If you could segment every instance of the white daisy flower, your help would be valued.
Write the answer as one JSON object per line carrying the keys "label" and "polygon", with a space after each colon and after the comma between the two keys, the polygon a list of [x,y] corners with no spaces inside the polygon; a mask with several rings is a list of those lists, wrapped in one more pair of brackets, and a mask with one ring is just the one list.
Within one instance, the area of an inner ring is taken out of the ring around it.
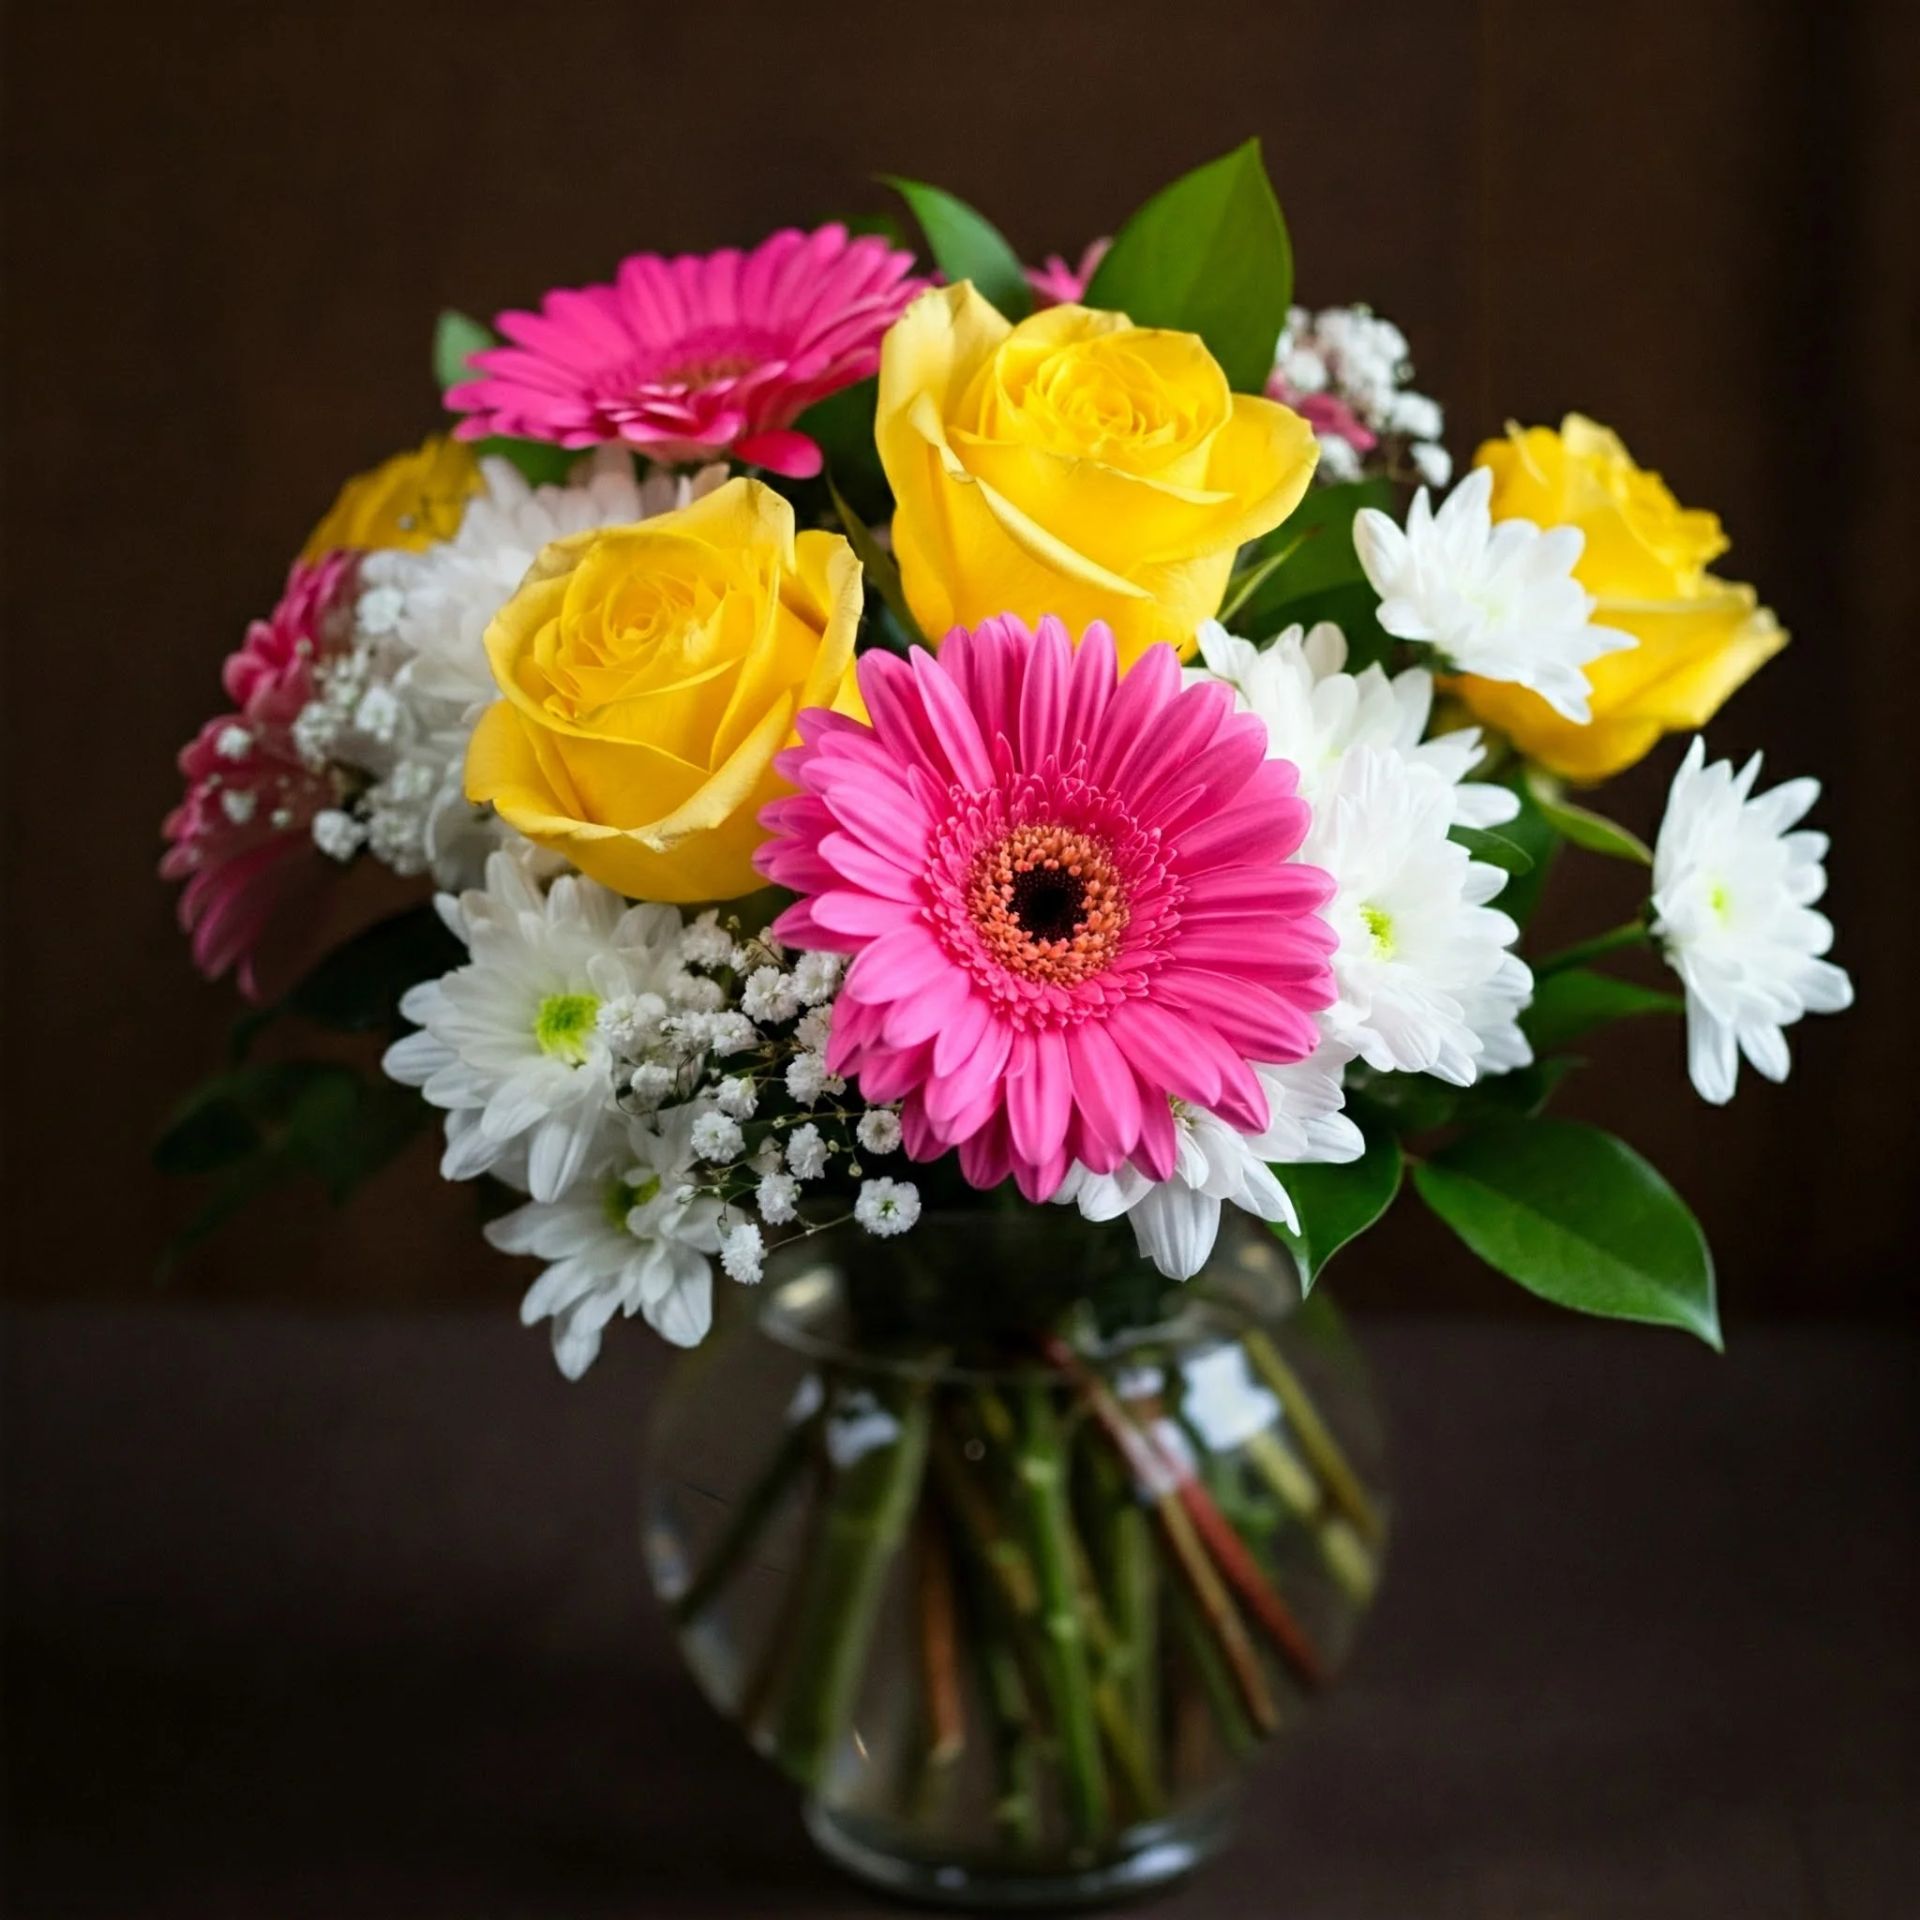
{"label": "white daisy flower", "polygon": [[1803,777],[1753,795],[1762,760],[1756,755],[1736,774],[1730,761],[1706,764],[1704,738],[1696,736],[1675,776],[1656,844],[1653,877],[1653,932],[1685,986],[1689,1073],[1702,1098],[1719,1105],[1732,1098],[1741,1054],[1762,1076],[1784,1081],[1791,1063],[1783,1030],[1809,1012],[1836,1013],[1851,1005],[1854,991],[1847,972],[1823,958],[1833,942],[1833,925],[1814,907],[1825,891],[1826,834],[1794,829],[1819,796],[1819,782]]}
{"label": "white daisy flower", "polygon": [[400,1011],[421,1029],[391,1046],[382,1061],[387,1073],[448,1112],[443,1176],[457,1181],[512,1165],[524,1151],[526,1184],[536,1201],[556,1202],[581,1175],[604,1168],[624,1129],[615,1101],[615,1055],[597,1020],[605,1000],[659,990],[676,965],[680,917],[675,909],[654,904],[628,908],[619,896],[581,877],[563,874],[543,895],[527,864],[502,851],[488,859],[486,888],[441,901],[443,915],[469,946],[470,963],[407,991]]}
{"label": "white daisy flower", "polygon": [[598,1355],[603,1330],[615,1314],[640,1314],[675,1345],[691,1346],[711,1327],[711,1256],[719,1251],[721,1204],[709,1195],[687,1196],[685,1176],[691,1165],[683,1121],[671,1115],[659,1128],[634,1127],[628,1142],[630,1164],[578,1184],[557,1201],[531,1201],[485,1227],[486,1239],[500,1251],[536,1256],[550,1263],[522,1300],[521,1318],[528,1327],[550,1318],[555,1359],[568,1379],[579,1379]]}
{"label": "white daisy flower", "polygon": [[1368,579],[1381,598],[1380,625],[1396,637],[1431,644],[1454,669],[1530,688],[1569,721],[1585,725],[1590,719],[1587,662],[1638,644],[1633,636],[1591,623],[1595,602],[1572,576],[1585,542],[1580,529],[1564,526],[1544,531],[1524,519],[1491,521],[1492,472],[1481,467],[1459,483],[1436,513],[1424,486],[1417,494],[1404,529],[1377,509],[1364,509],[1354,518],[1354,546]]}
{"label": "white daisy flower", "polygon": [[1434,676],[1415,667],[1390,677],[1375,663],[1357,675],[1346,673],[1347,643],[1338,625],[1319,622],[1309,632],[1291,626],[1264,648],[1230,634],[1216,621],[1207,621],[1197,632],[1203,667],[1186,670],[1188,684],[1216,679],[1234,688],[1237,706],[1258,716],[1268,728],[1269,757],[1286,758],[1299,769],[1301,795],[1317,807],[1347,752],[1362,744],[1389,749],[1410,763],[1431,768],[1452,786],[1455,823],[1477,827],[1497,826],[1516,817],[1519,798],[1504,786],[1465,779],[1484,754],[1479,729],[1471,727],[1424,739],[1434,700]]}
{"label": "white daisy flower", "polygon": [[1199,1272],[1214,1249],[1223,1204],[1232,1204],[1264,1220],[1299,1228],[1296,1212],[1276,1167],[1312,1162],[1343,1163],[1360,1157],[1364,1137],[1342,1109],[1341,1071],[1351,1055],[1346,1047],[1329,1041],[1303,1062],[1255,1067],[1269,1106],[1269,1127],[1261,1134],[1247,1136],[1209,1112],[1174,1102],[1177,1163],[1169,1179],[1157,1183],[1128,1162],[1111,1174],[1094,1174],[1076,1163],[1055,1198],[1076,1203],[1084,1217],[1096,1221],[1128,1216],[1141,1252],[1168,1278],[1184,1280]]}
{"label": "white daisy flower", "polygon": [[1455,805],[1450,785],[1436,772],[1376,747],[1358,747],[1347,754],[1315,814],[1300,858],[1331,873],[1337,890],[1323,913],[1340,939],[1332,963],[1339,999],[1325,1017],[1330,1032],[1378,1071],[1429,1072],[1456,1085],[1470,1085],[1478,1072],[1487,1044],[1475,1026],[1476,996],[1488,991],[1525,1001],[1532,976],[1510,948],[1519,935],[1513,919],[1490,906],[1507,876],[1449,839]]}

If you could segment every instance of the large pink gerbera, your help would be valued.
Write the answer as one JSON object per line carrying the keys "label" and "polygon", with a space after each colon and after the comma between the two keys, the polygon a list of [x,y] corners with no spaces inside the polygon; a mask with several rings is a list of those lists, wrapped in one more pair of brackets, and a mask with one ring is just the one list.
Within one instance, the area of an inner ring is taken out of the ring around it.
{"label": "large pink gerbera", "polygon": [[1267,1101],[1250,1064],[1297,1061],[1316,1045],[1314,1011],[1331,1003],[1333,933],[1315,911],[1333,890],[1328,875],[1290,860],[1309,824],[1291,763],[1266,759],[1266,729],[1219,684],[1184,688],[1174,650],[1155,645],[1120,677],[1112,633],[1096,622],[1075,650],[1059,620],[1043,619],[1036,634],[1008,617],[949,634],[938,654],[864,655],[858,673],[871,725],[815,708],[799,716],[802,741],[777,763],[803,791],[766,808],[762,871],[804,897],[775,923],[785,942],[855,955],[835,1012],[828,1063],[874,1101],[902,1100],[906,1145],[921,1160],[957,1146],[968,1181],[988,1188],[1012,1173],[1030,1199],[1050,1198],[1073,1162],[1108,1172],[1130,1158],[1158,1179],[1173,1173],[1177,1146],[1170,1099],[1196,1104],[1251,1132],[1268,1125]]}
{"label": "large pink gerbera", "polygon": [[448,404],[473,415],[455,431],[466,439],[501,433],[579,448],[622,441],[663,462],[701,460],[725,453],[790,477],[809,478],[822,468],[820,448],[790,423],[816,401],[875,372],[882,334],[925,283],[910,277],[913,257],[872,236],[854,239],[837,223],[810,233],[782,230],[748,253],[730,249],[704,256],[634,255],[620,264],[615,283],[547,294],[539,313],[503,313],[496,324],[513,344],[473,355],[484,376],[448,390]]}
{"label": "large pink gerbera", "polygon": [[271,917],[293,888],[300,856],[312,854],[312,820],[336,800],[328,778],[305,765],[294,744],[293,723],[314,694],[314,667],[343,643],[358,569],[357,556],[335,552],[314,564],[296,563],[273,615],[252,624],[241,647],[226,662],[222,680],[238,711],[211,719],[179,755],[187,792],[162,825],[170,845],[160,865],[163,878],[185,880],[178,911],[197,965],[211,979],[235,967],[244,993],[256,994],[253,954]]}

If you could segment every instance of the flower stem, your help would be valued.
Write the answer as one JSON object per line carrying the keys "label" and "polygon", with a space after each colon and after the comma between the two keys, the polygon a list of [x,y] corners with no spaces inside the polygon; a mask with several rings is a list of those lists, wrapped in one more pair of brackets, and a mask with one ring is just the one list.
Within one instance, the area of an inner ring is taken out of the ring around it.
{"label": "flower stem", "polygon": [[927,1764],[935,1770],[951,1767],[965,1752],[966,1732],[957,1655],[957,1622],[951,1558],[943,1528],[930,1508],[922,1504],[915,1522],[915,1592],[921,1668],[928,1723]]}
{"label": "flower stem", "polygon": [[683,1627],[699,1616],[718,1595],[775,1512],[806,1461],[814,1438],[814,1421],[797,1421],[786,1428],[776,1451],[759,1477],[734,1505],[723,1530],[708,1557],[670,1607],[674,1620]]}
{"label": "flower stem", "polygon": [[1192,1593],[1177,1584],[1171,1588],[1170,1617],[1180,1644],[1195,1669],[1225,1746],[1234,1758],[1245,1758],[1257,1748],[1261,1736],[1251,1722],[1202,1608]]}
{"label": "flower stem", "polygon": [[1304,1453],[1337,1506],[1368,1545],[1377,1547],[1384,1539],[1384,1527],[1363,1486],[1299,1378],[1264,1332],[1253,1328],[1243,1336],[1243,1345],[1259,1375],[1279,1400]]}
{"label": "flower stem", "polygon": [[850,1718],[885,1577],[906,1533],[919,1493],[927,1448],[930,1415],[925,1382],[914,1382],[890,1406],[898,1431],[885,1443],[870,1448],[835,1474],[798,1596],[790,1639],[789,1685],[780,1716],[775,1748],[783,1765],[801,1782],[817,1787],[825,1765]]}
{"label": "flower stem", "polygon": [[1022,1385],[1016,1457],[1017,1482],[1041,1604],[1041,1652],[1060,1755],[1063,1799],[1070,1828],[1081,1843],[1095,1842],[1107,1827],[1109,1805],[1079,1592],[1074,1575],[1064,1449],[1048,1381],[1036,1380]]}
{"label": "flower stem", "polygon": [[1636,919],[1603,933],[1561,949],[1539,961],[1533,968],[1536,981],[1617,951],[1648,943],[1652,936],[1645,920]]}
{"label": "flower stem", "polygon": [[1064,1340],[1050,1334],[1042,1343],[1049,1360],[1078,1384],[1097,1420],[1111,1437],[1139,1484],[1159,1502],[1162,1495],[1171,1495],[1224,1578],[1233,1587],[1302,1683],[1319,1686],[1325,1678],[1317,1653],[1282,1598],[1206,1490],[1188,1468],[1129,1418],[1109,1389],[1091,1373]]}

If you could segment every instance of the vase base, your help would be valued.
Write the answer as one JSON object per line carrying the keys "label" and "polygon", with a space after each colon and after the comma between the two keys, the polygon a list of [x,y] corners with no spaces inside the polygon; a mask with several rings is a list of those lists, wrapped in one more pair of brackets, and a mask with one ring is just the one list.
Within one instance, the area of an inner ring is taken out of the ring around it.
{"label": "vase base", "polygon": [[1079,1867],[1068,1862],[1024,1865],[1011,1857],[1003,1862],[961,1862],[932,1860],[893,1852],[862,1831],[862,1824],[810,1800],[804,1808],[805,1825],[814,1843],[829,1860],[856,1879],[891,1896],[922,1905],[983,1912],[1060,1911],[1143,1897],[1181,1878],[1219,1854],[1233,1829],[1233,1799],[1227,1794],[1175,1818],[1144,1824],[1122,1835],[1119,1850]]}

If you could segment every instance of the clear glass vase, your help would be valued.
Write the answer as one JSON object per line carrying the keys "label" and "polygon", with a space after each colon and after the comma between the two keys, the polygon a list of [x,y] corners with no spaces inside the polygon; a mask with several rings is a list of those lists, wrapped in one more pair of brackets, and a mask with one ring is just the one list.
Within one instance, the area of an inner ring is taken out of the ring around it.
{"label": "clear glass vase", "polygon": [[1186,1285],[1168,1290],[1133,1253],[1130,1233],[1092,1229],[1064,1208],[929,1217],[900,1241],[837,1231],[793,1244],[774,1260],[756,1305],[681,1366],[655,1420],[644,1529],[649,1570],[701,1688],[804,1789],[808,1827],[826,1854],[867,1882],[921,1900],[988,1909],[1075,1904],[1172,1879],[1216,1853],[1230,1835],[1239,1787],[1267,1736],[1290,1728],[1347,1657],[1379,1576],[1386,1529],[1380,1416],[1361,1359],[1323,1295],[1303,1304],[1290,1262],[1269,1232],[1230,1211],[1211,1264]]}

